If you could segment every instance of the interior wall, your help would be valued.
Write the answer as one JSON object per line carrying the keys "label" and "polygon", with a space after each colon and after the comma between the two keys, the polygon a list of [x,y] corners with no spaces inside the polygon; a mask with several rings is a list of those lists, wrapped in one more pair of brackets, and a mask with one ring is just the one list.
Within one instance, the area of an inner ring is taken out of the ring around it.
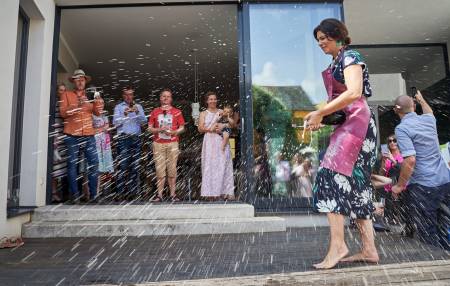
{"label": "interior wall", "polygon": [[370,74],[370,81],[373,93],[373,96],[369,98],[369,102],[392,102],[400,95],[406,94],[406,85],[405,81],[400,73],[393,74]]}
{"label": "interior wall", "polygon": [[440,80],[446,77],[443,59],[434,59],[433,61],[429,62],[426,66],[422,67],[417,67],[417,69],[410,71],[407,75],[406,79],[407,83],[407,87],[410,88],[414,86],[421,90],[426,89]]}
{"label": "interior wall", "polygon": [[[450,1],[446,0],[433,0],[431,6],[430,1],[416,0],[379,0],[375,1],[371,0],[343,0],[345,19],[353,44],[395,44],[418,43],[446,43],[449,56],[450,54],[450,12]],[[447,68],[450,69],[450,62]]]}
{"label": "interior wall", "polygon": [[[237,5],[186,5],[184,6],[156,6],[109,8],[95,8],[63,10],[61,19],[60,62],[70,74],[76,65],[92,76],[91,85],[103,87],[106,107],[111,116],[114,105],[121,101],[121,88],[126,85],[134,85],[136,100],[143,105],[147,112],[159,104],[159,92],[164,88],[173,89],[175,106],[182,107],[186,117],[191,113],[190,103],[194,101],[194,56],[197,55],[198,78],[198,91],[199,99],[210,90],[217,91],[221,100],[235,105],[239,102],[238,77],[237,28]],[[95,24],[95,31],[89,28]],[[64,63],[68,60],[69,64]]]}
{"label": "interior wall", "polygon": [[69,73],[72,72],[79,67],[79,62],[76,55],[70,48],[65,39],[63,34],[61,32],[60,37],[60,39],[58,53],[58,58],[59,64],[63,67],[65,71]]}

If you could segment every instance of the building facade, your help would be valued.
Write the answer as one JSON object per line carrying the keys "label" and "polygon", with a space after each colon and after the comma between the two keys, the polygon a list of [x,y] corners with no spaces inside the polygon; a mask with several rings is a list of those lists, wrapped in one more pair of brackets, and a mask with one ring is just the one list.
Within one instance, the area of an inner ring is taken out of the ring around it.
{"label": "building facade", "polygon": [[[378,119],[380,143],[392,132],[397,121],[391,110],[393,98],[401,94],[409,94],[412,87],[423,90],[436,112],[441,143],[449,142],[449,61],[450,17],[447,12],[450,8],[448,1],[438,0],[431,8],[419,0],[412,0],[276,1],[167,1],[163,3],[150,0],[123,1],[117,0],[5,0],[0,13],[0,28],[4,43],[1,47],[0,86],[3,102],[1,106],[1,139],[0,196],[0,236],[20,235],[21,224],[30,219],[29,209],[51,203],[53,187],[54,151],[58,130],[56,84],[65,82],[75,68],[82,68],[93,77],[93,85],[102,88],[108,112],[120,99],[120,87],[131,84],[136,87],[137,99],[147,112],[158,104],[158,91],[167,86],[174,90],[175,104],[182,109],[187,121],[188,132],[182,138],[182,155],[180,159],[180,190],[186,199],[196,196],[199,177],[201,136],[196,131],[191,105],[199,101],[207,91],[216,90],[222,103],[232,105],[239,116],[240,124],[232,139],[235,157],[235,179],[240,200],[252,203],[258,211],[297,211],[311,208],[310,185],[296,177],[296,167],[307,159],[311,161],[311,184],[320,153],[326,148],[329,129],[311,134],[303,131],[303,116],[326,100],[320,73],[331,61],[317,46],[311,30],[324,18],[339,18],[346,22],[355,47],[365,56],[370,71],[374,93],[369,102]],[[152,168],[150,160],[143,164],[142,187],[151,189],[152,183],[146,181],[146,172]],[[147,136],[143,142],[151,142]]]}

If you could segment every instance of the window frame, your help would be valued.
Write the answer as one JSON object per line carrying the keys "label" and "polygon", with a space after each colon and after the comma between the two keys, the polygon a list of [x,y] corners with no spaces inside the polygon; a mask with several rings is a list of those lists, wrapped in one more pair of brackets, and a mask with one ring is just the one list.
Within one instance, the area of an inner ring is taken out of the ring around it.
{"label": "window frame", "polygon": [[22,21],[22,28],[20,40],[16,42],[16,51],[18,50],[17,45],[20,44],[20,51],[18,55],[16,53],[16,62],[19,55],[19,64],[15,63],[13,101],[13,112],[11,116],[10,137],[10,148],[8,174],[8,191],[11,195],[7,201],[7,209],[19,207],[21,171],[22,148],[23,126],[24,110],[27,62],[28,47],[30,20],[23,9],[19,6],[18,17],[18,21]]}

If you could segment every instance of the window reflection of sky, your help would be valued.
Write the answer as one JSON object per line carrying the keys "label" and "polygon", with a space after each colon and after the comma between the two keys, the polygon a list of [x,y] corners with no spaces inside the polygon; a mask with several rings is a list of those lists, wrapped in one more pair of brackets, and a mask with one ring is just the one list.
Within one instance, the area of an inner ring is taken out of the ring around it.
{"label": "window reflection of sky", "polygon": [[340,18],[340,4],[252,4],[250,10],[250,25],[252,76],[252,83],[261,86],[301,86],[315,104],[327,99],[321,76],[321,72],[330,62],[330,57],[323,54],[313,36],[313,30],[324,18]]}

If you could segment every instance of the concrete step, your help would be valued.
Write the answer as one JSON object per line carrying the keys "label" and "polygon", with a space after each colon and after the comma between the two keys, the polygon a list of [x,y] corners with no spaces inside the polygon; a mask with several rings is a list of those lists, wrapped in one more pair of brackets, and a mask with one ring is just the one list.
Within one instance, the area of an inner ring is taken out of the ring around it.
{"label": "concrete step", "polygon": [[286,227],[284,219],[276,217],[253,217],[247,218],[221,218],[199,219],[143,220],[118,220],[114,221],[110,220],[106,221],[93,220],[87,221],[36,221],[23,225],[22,234],[26,238],[74,237],[98,237],[121,236],[137,236],[182,235],[219,234],[232,233],[256,233],[286,231]]}
{"label": "concrete step", "polygon": [[36,208],[32,217],[32,221],[58,221],[62,222],[67,221],[101,221],[134,220],[161,220],[184,219],[202,219],[225,218],[249,218],[254,217],[254,208],[252,205],[238,203],[234,204],[161,204],[125,205],[54,205]]}

